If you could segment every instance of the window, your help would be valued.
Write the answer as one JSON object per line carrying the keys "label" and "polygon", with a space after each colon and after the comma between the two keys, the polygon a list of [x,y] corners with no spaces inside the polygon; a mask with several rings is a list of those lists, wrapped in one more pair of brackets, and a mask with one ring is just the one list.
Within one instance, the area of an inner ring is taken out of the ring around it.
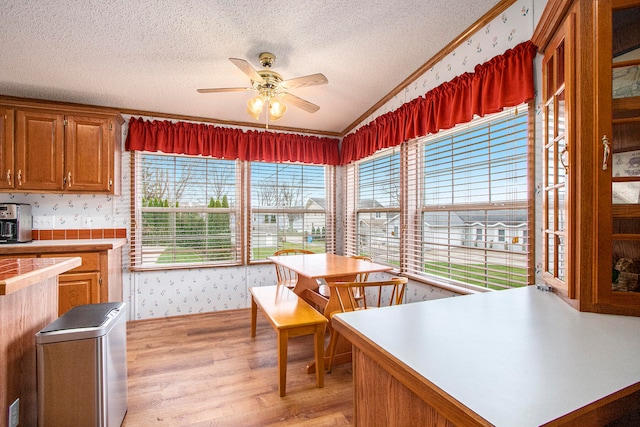
{"label": "window", "polygon": [[530,226],[530,188],[528,170],[530,156],[528,140],[528,110],[522,107],[520,113],[515,109],[471,122],[467,125],[411,142],[407,148],[407,179],[406,210],[403,217],[406,225],[404,261],[403,267],[407,273],[436,282],[471,288],[503,289],[524,286],[529,283],[530,267],[528,233]]}
{"label": "window", "polygon": [[383,151],[372,157],[360,161],[347,167],[346,190],[347,221],[348,225],[345,230],[346,238],[346,253],[352,255],[369,255],[378,262],[396,266],[400,266],[400,152],[397,148]]}
{"label": "window", "polygon": [[334,251],[334,210],[333,191],[326,190],[335,186],[335,167],[297,164],[252,162],[250,168],[251,204],[250,261],[264,259],[280,249],[297,248],[310,250],[318,253]]}
{"label": "window", "polygon": [[156,268],[183,267],[197,265],[216,265],[237,264],[242,261],[240,233],[238,226],[240,220],[239,207],[240,181],[238,177],[239,162],[200,157],[167,155],[136,152],[132,154],[133,163],[134,189],[132,195],[132,268]]}
{"label": "window", "polygon": [[528,176],[532,156],[529,142],[528,107],[521,107],[476,120],[448,131],[411,141],[395,148],[381,151],[373,156],[347,165],[344,183],[345,203],[345,253],[369,255],[377,262],[397,266],[400,272],[428,282],[472,289],[504,289],[528,285],[531,280],[531,266],[529,232],[533,212],[531,181]]}

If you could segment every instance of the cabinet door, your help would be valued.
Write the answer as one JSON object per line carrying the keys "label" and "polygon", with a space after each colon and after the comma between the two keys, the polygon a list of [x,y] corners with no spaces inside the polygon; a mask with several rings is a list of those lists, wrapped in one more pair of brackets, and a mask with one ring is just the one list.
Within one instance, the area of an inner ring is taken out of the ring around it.
{"label": "cabinet door", "polygon": [[595,79],[597,98],[600,102],[596,111],[598,131],[595,145],[599,147],[599,162],[597,169],[599,191],[598,212],[600,216],[598,223],[598,243],[599,250],[596,301],[602,311],[615,313],[640,315],[640,32],[637,27],[640,20],[640,0],[600,0],[597,5],[596,28],[598,35],[598,53]]}
{"label": "cabinet door", "polygon": [[110,129],[111,121],[105,118],[82,117],[76,116],[67,116],[65,156],[65,167],[66,189],[71,191],[94,192],[110,192],[113,182],[113,154]]}
{"label": "cabinet door", "polygon": [[95,272],[93,273],[79,273],[63,274],[59,276],[58,295],[58,300],[59,316],[65,313],[74,307],[79,305],[100,303],[99,290],[99,283],[100,273]]}
{"label": "cabinet door", "polygon": [[16,111],[15,167],[16,171],[15,180],[15,188],[26,190],[61,190],[63,186],[63,158],[64,136],[64,115],[34,110]]}
{"label": "cabinet door", "polygon": [[14,110],[0,107],[0,189],[10,189],[14,188],[14,177],[15,173],[14,164]]}
{"label": "cabinet door", "polygon": [[572,224],[573,213],[571,212],[573,195],[571,165],[575,160],[571,129],[571,93],[573,89],[572,58],[575,54],[574,45],[574,16],[569,15],[562,27],[551,42],[543,59],[543,136],[543,269],[542,278],[556,289],[564,298],[574,299],[576,295],[570,256],[574,239]]}

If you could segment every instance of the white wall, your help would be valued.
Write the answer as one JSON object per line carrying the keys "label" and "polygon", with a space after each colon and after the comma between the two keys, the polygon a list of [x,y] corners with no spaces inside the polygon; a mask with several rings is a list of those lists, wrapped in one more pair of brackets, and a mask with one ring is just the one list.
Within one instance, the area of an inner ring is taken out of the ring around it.
{"label": "white wall", "polygon": [[[273,265],[265,264],[247,266],[147,272],[129,272],[128,246],[123,249],[123,283],[125,300],[129,302],[129,319],[142,319],[249,307],[248,287],[273,284],[276,280]],[[472,72],[475,65],[481,63],[530,38],[545,4],[544,0],[519,0],[499,17],[473,35],[468,40],[365,120],[364,124],[387,112],[395,110],[403,104],[464,72]],[[41,222],[40,229],[48,229],[46,222],[55,218],[54,229],[84,229],[84,218],[91,218],[91,228],[130,228],[130,198],[129,153],[122,151],[122,196],[11,193],[3,195],[2,201],[32,203],[33,215]],[[407,292],[407,297],[410,302],[453,296],[452,292],[414,282],[411,282]],[[342,192],[338,192],[338,242],[344,228]],[[338,175],[338,188],[342,187],[343,177],[340,169]],[[127,132],[127,124],[123,128],[123,145]],[[385,277],[381,275],[373,275],[372,279]],[[343,247],[338,243],[338,253]]]}

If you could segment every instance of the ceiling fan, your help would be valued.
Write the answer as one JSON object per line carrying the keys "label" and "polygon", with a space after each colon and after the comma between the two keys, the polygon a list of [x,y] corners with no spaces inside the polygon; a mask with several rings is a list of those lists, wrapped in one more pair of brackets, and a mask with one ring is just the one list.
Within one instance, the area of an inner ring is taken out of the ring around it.
{"label": "ceiling fan", "polygon": [[327,84],[328,80],[324,75],[320,73],[284,80],[280,74],[271,70],[276,58],[274,54],[267,52],[263,52],[258,56],[263,69],[257,70],[245,60],[237,58],[229,58],[229,60],[247,75],[251,81],[251,87],[217,88],[197,89],[199,93],[233,92],[246,91],[255,91],[259,93],[249,100],[247,112],[258,121],[265,104],[267,107],[267,128],[269,120],[274,121],[282,118],[287,108],[283,101],[310,113],[314,113],[319,110],[319,106],[294,95],[287,91],[296,88]]}

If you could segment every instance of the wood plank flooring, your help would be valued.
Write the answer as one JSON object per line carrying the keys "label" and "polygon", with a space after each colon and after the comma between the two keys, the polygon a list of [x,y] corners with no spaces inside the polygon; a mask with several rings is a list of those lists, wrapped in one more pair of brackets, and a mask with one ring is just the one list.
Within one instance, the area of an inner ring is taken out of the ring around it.
{"label": "wood plank flooring", "polygon": [[282,398],[278,395],[276,334],[259,311],[256,338],[250,338],[250,309],[241,309],[213,313],[189,315],[167,318],[128,322],[128,411],[123,423],[124,427],[151,426],[231,426],[235,427],[258,426],[331,426],[350,425],[353,421],[353,392],[351,364],[336,366],[331,374],[325,374],[324,388],[316,388],[315,375],[306,373],[306,367],[313,359],[313,336],[309,335],[290,339],[287,372],[287,395]]}

